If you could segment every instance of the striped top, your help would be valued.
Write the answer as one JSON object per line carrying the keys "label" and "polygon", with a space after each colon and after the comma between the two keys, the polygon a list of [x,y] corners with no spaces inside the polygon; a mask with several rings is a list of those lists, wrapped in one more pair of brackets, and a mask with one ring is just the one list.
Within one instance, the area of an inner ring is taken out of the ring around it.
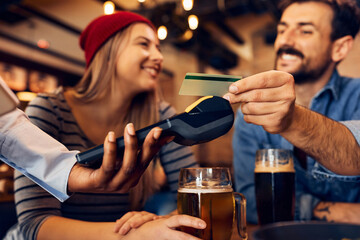
{"label": "striped top", "polygon": [[[11,235],[23,234],[24,239],[35,239],[40,225],[48,216],[54,215],[87,221],[114,221],[130,210],[129,194],[119,194],[75,193],[68,200],[63,203],[60,202],[48,193],[18,172],[15,175],[15,200],[19,223],[18,227],[12,231],[19,231]],[[70,150],[77,149],[75,150],[83,151],[95,145],[83,134],[77,123],[64,97],[61,87],[55,94],[40,94],[27,107],[26,112],[32,122],[38,126],[44,131],[62,143]],[[172,142],[162,147],[159,153],[159,158],[162,165],[167,176],[167,180],[171,191],[174,195],[174,201],[176,201],[176,193],[178,186],[178,177],[180,168],[187,167],[193,167],[197,165],[193,154],[190,148]],[[163,120],[175,114],[175,111],[168,103],[162,102],[160,105],[160,119]]]}

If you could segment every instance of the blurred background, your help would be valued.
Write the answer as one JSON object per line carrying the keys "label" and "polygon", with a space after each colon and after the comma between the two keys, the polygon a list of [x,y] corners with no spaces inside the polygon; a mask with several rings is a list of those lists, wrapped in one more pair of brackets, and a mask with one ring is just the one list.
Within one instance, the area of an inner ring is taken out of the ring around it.
{"label": "blurred background", "polygon": [[[197,97],[177,95],[186,72],[195,72],[236,75],[245,77],[259,72],[272,69],[274,60],[273,43],[276,36],[276,23],[279,17],[279,13],[276,7],[278,0],[116,0],[112,1],[92,0],[0,0],[0,74],[21,99],[24,107],[34,94],[40,92],[50,92],[60,85],[75,85],[84,71],[85,63],[83,53],[78,44],[78,39],[82,30],[94,18],[104,14],[104,10],[129,10],[139,13],[152,20],[159,31],[164,59],[164,68],[160,78],[165,99],[174,105],[178,112],[182,112],[188,105],[195,101]],[[231,167],[232,155],[231,143],[232,131],[224,136],[209,143],[193,146],[201,166],[219,165]],[[360,76],[360,71],[358,66],[360,45],[357,37],[353,52],[339,65],[340,73],[351,76]]]}
{"label": "blurred background", "polygon": [[[276,36],[276,24],[280,14],[276,7],[278,0],[116,0],[110,1],[92,0],[0,0],[0,75],[21,100],[21,109],[25,108],[27,103],[39,92],[51,92],[59,86],[74,86],[82,75],[85,67],[84,55],[79,46],[78,41],[81,32],[90,21],[103,14],[121,10],[130,10],[143,15],[151,20],[158,29],[164,61],[164,67],[159,80],[165,99],[181,112],[198,98],[194,96],[183,96],[177,95],[186,73],[193,72],[236,75],[245,77],[259,72],[273,69],[274,59],[273,43]],[[231,167],[233,154],[231,146],[233,128],[229,133],[213,141],[192,147],[201,166],[222,166]],[[15,210],[13,200],[12,169],[0,162],[0,213],[0,237],[16,220]],[[360,77],[360,42],[357,36],[353,50],[339,66],[340,74],[356,77]],[[234,111],[239,107],[234,105]]]}

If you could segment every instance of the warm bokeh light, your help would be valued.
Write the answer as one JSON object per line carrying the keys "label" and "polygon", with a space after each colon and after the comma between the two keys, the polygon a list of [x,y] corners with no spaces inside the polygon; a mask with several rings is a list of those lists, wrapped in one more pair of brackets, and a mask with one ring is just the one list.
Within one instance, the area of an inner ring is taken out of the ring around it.
{"label": "warm bokeh light", "polygon": [[37,46],[40,48],[44,49],[48,49],[50,47],[50,43],[46,40],[45,39],[41,39],[37,41]]}
{"label": "warm bokeh light", "polygon": [[185,11],[190,11],[193,7],[193,0],[182,0],[182,4]]}
{"label": "warm bokeh light", "polygon": [[109,1],[106,1],[103,6],[104,10],[104,14],[108,15],[113,14],[115,10],[115,6],[113,2]]}
{"label": "warm bokeh light", "polygon": [[31,92],[27,92],[23,91],[25,92],[17,92],[16,94],[20,101],[29,102],[34,99],[37,95],[36,93]]}
{"label": "warm bokeh light", "polygon": [[197,29],[199,23],[198,19],[196,15],[191,15],[188,17],[188,21],[189,27],[192,31],[193,30]]}
{"label": "warm bokeh light", "polygon": [[160,26],[157,31],[158,37],[161,41],[162,40],[166,39],[167,35],[167,28],[164,26]]}
{"label": "warm bokeh light", "polygon": [[190,40],[193,36],[193,32],[192,31],[188,29],[189,30],[186,30],[184,34],[181,36],[180,40],[182,41],[186,41]]}
{"label": "warm bokeh light", "polygon": [[138,0],[139,3],[144,3],[146,1],[144,0]]}

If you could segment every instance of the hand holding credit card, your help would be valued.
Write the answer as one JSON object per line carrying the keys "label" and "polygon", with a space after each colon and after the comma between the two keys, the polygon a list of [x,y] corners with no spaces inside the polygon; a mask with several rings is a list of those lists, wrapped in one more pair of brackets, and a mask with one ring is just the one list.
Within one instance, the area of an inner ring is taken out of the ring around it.
{"label": "hand holding credit card", "polygon": [[205,96],[219,96],[221,97],[228,92],[228,89],[231,84],[243,78],[240,76],[211,74],[195,73],[187,73],[180,88],[179,95]]}

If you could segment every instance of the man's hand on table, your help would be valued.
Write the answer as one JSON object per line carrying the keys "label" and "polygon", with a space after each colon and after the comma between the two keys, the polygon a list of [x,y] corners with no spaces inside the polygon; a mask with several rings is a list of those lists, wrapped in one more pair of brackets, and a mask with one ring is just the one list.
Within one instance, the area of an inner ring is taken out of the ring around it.
{"label": "man's hand on table", "polygon": [[354,203],[334,202],[320,202],[315,208],[313,211],[313,214],[316,219],[323,220],[329,222],[336,222],[349,223],[360,224],[360,203]]}

